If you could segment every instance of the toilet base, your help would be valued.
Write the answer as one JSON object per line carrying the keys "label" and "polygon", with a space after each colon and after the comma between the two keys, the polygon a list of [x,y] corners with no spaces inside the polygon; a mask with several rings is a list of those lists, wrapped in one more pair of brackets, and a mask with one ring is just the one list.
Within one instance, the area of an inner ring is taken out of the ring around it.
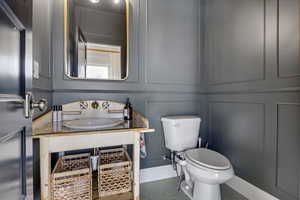
{"label": "toilet base", "polygon": [[221,198],[220,185],[216,184],[217,185],[211,185],[198,182],[195,182],[194,188],[192,189],[183,181],[181,184],[181,190],[192,200],[221,200]]}
{"label": "toilet base", "polygon": [[180,186],[182,187],[180,187],[181,191],[183,191],[191,200],[193,197],[193,188],[192,188],[184,181],[183,181]]}
{"label": "toilet base", "polygon": [[198,182],[196,182],[194,186],[193,195],[193,199],[191,200],[221,200],[221,198],[220,185],[216,184],[217,185],[211,185]]}

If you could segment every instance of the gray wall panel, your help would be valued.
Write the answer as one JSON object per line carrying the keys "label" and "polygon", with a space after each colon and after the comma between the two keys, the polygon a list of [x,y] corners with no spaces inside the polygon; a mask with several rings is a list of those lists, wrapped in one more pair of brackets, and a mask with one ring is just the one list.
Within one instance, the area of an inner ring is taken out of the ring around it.
{"label": "gray wall panel", "polygon": [[278,76],[281,78],[293,77],[300,76],[300,56],[299,58],[300,52],[299,46],[300,40],[300,20],[299,16],[300,12],[300,2],[296,0],[279,0],[278,3],[280,15],[279,16],[278,37],[279,35],[279,57]]}
{"label": "gray wall panel", "polygon": [[[215,149],[228,156],[232,161],[238,175],[251,183],[283,200],[298,200],[300,191],[299,182],[300,182],[299,171],[300,162],[299,157],[299,111],[300,95],[299,62],[300,58],[299,33],[299,23],[300,5],[298,0],[257,0],[253,1],[247,0],[229,0],[221,1],[202,0],[203,21],[201,27],[206,32],[202,40],[205,44],[202,60],[205,74],[204,78],[208,84],[206,88],[207,96],[207,101],[204,106],[210,106],[206,114],[209,118],[209,125],[208,129],[211,146]],[[264,60],[263,66],[259,61]]]}
{"label": "gray wall panel", "polygon": [[265,9],[263,0],[226,0],[222,1],[212,0],[207,5],[206,9],[207,9],[206,15],[207,21],[206,30],[206,53],[207,59],[206,63],[208,68],[208,84],[218,84],[242,82],[247,82],[261,80],[265,78],[264,46],[265,24]]}
{"label": "gray wall panel", "polygon": [[291,196],[295,199],[300,199],[299,183],[300,185],[300,177],[299,173],[300,169],[300,144],[300,125],[299,121],[300,117],[300,104],[278,104],[278,115],[277,150],[277,188],[287,194]]}
{"label": "gray wall panel", "polygon": [[[194,84],[198,82],[199,68],[195,67],[198,63],[197,53],[198,53],[197,35],[198,23],[198,4],[196,0],[163,0],[147,0],[147,11],[146,32],[146,48],[147,56],[145,65],[146,69],[146,81],[149,83],[174,84]],[[169,78],[165,78],[167,74]]]}
{"label": "gray wall panel", "polygon": [[[36,100],[43,98],[47,98],[50,107],[52,104],[52,45],[51,43],[52,39],[51,30],[52,22],[51,18],[52,14],[52,1],[42,1],[34,0],[33,3],[33,53],[33,61],[34,61],[39,63],[39,79],[33,78],[32,83],[33,87],[32,91],[34,95]],[[42,113],[35,111],[34,116],[38,116]]]}
{"label": "gray wall panel", "polygon": [[258,187],[284,200],[298,200],[298,195],[300,176],[298,172],[300,166],[299,153],[300,145],[299,124],[300,92],[276,92],[266,93],[262,92],[260,93],[226,94],[227,93],[220,94],[208,95],[207,99],[209,108],[209,128],[210,146],[214,149],[226,155],[232,162],[238,176],[244,179]]}
{"label": "gray wall panel", "polygon": [[52,16],[51,9],[52,9],[51,5],[51,1],[34,1],[33,8],[33,16],[34,14],[33,21],[33,60],[39,63],[40,69],[39,71],[40,77],[39,79],[33,79],[33,85],[35,88],[46,89],[52,88],[51,87],[52,70],[51,51],[52,51],[51,46],[51,14]]}
{"label": "gray wall panel", "polygon": [[227,156],[231,161],[238,176],[242,176],[248,180],[254,182],[260,179],[263,172],[262,170],[264,166],[264,152],[265,130],[265,105],[260,103],[234,102],[211,102],[209,107],[210,125],[210,132],[212,139],[212,144],[213,148]]}
{"label": "gray wall panel", "polygon": [[[228,0],[220,2],[205,0],[201,0],[202,20],[202,24],[201,29],[205,32],[202,40],[205,45],[202,47],[204,56],[202,60],[204,68],[205,76],[203,76],[207,83],[212,83],[207,86],[208,93],[238,92],[242,93],[246,91],[255,92],[285,90],[299,90],[300,81],[299,70],[299,27],[299,1],[295,0],[257,0],[253,1],[245,0],[240,1],[232,0]],[[263,51],[258,51],[254,50],[248,52],[249,48],[255,48],[259,44],[263,44]],[[234,34],[230,32],[244,31],[249,30],[246,34]],[[259,58],[264,58],[264,67],[257,62]],[[232,61],[232,65],[225,67],[226,60]],[[250,12],[252,6],[259,8],[256,11]],[[253,23],[252,18],[255,18],[255,23],[248,27],[246,25]],[[250,9],[239,16],[237,15],[246,9]],[[263,38],[261,28],[264,23]],[[223,49],[222,54],[217,53]],[[221,80],[225,77],[227,81]],[[249,81],[249,76],[253,80]],[[254,77],[258,78],[258,80],[253,79]],[[252,33],[252,36],[246,36]],[[264,73],[260,70],[264,69]],[[217,79],[212,81],[209,79]],[[210,76],[215,74],[217,76]]]}

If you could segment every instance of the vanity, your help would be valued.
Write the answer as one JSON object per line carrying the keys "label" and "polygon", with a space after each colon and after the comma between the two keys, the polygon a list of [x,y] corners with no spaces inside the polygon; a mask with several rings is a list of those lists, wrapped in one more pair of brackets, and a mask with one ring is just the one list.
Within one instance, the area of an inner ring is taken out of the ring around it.
{"label": "vanity", "polygon": [[154,132],[154,129],[149,129],[149,120],[137,112],[133,110],[133,119],[130,121],[122,121],[124,104],[110,101],[95,100],[91,101],[80,101],[62,105],[62,122],[52,122],[53,110],[36,119],[33,123],[33,138],[39,141],[40,149],[40,168],[41,200],[50,200],[50,177],[52,172],[51,167],[51,156],[55,153],[59,153],[77,150],[81,150],[128,145],[132,145],[132,187],[132,191],[119,195],[108,196],[100,199],[115,200],[120,199],[124,200],[128,199],[139,200],[139,182],[140,160],[140,149],[141,141],[144,142],[144,134]]}
{"label": "vanity", "polygon": [[[149,128],[149,120],[137,112],[133,110],[133,119],[129,121],[124,121],[123,116],[124,104],[112,101],[98,100],[90,100],[74,102],[62,105],[61,117],[57,117],[56,112],[56,108],[33,121],[33,138],[39,143],[41,200],[53,200],[53,187],[51,187],[53,175],[57,165],[52,164],[71,152],[78,152],[90,151],[92,155],[100,149],[111,148],[119,149],[122,148],[130,150],[131,191],[123,194],[108,196],[99,198],[91,195],[87,198],[82,198],[76,197],[76,199],[91,199],[112,200],[139,200],[139,182],[140,160],[141,144],[144,145],[144,134],[155,131]],[[132,18],[132,1],[128,0],[113,1],[109,0],[102,0],[97,2],[77,0],[63,0],[64,14],[64,79],[74,81],[121,81],[130,80],[129,68],[132,63],[130,58],[132,34],[130,34]],[[99,160],[101,160],[101,153],[99,156]],[[96,155],[89,156],[90,159]],[[66,198],[62,199],[73,199],[70,197]],[[62,118],[62,120],[54,120]],[[95,184],[92,184],[94,189]]]}

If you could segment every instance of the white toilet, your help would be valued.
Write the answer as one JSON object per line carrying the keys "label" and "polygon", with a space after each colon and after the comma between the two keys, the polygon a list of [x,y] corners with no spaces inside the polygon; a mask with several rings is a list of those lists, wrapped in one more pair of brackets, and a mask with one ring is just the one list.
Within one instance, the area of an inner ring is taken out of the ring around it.
{"label": "white toilet", "polygon": [[166,146],[172,153],[172,160],[176,165],[180,166],[184,173],[184,181],[182,181],[180,187],[183,192],[193,200],[221,200],[220,188],[220,184],[224,183],[229,180],[234,176],[234,171],[230,162],[227,158],[217,152],[202,148],[197,148],[201,119],[196,116],[172,116],[170,117],[165,117],[161,119],[163,126]]}

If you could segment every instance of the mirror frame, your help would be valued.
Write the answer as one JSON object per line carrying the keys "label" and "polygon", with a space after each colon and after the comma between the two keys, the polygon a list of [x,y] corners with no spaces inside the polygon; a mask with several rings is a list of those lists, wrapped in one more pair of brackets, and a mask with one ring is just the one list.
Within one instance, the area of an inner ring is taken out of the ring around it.
{"label": "mirror frame", "polygon": [[64,2],[64,77],[65,75],[68,79],[75,80],[95,81],[124,81],[128,80],[129,76],[129,57],[130,59],[129,53],[130,47],[129,49],[130,41],[129,43],[130,36],[129,32],[130,32],[129,14],[130,4],[129,0],[124,0],[126,5],[126,40],[127,45],[126,49],[127,53],[126,66],[126,75],[127,76],[122,79],[102,79],[88,78],[90,79],[84,78],[79,78],[71,76],[70,73],[68,61],[70,57],[68,53],[69,43],[68,34],[69,36],[69,26],[68,21],[69,23],[68,14],[69,14],[68,9],[68,1],[70,0],[63,0]]}

